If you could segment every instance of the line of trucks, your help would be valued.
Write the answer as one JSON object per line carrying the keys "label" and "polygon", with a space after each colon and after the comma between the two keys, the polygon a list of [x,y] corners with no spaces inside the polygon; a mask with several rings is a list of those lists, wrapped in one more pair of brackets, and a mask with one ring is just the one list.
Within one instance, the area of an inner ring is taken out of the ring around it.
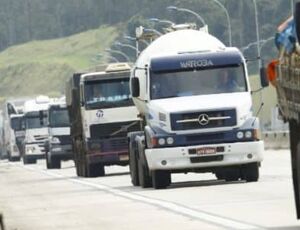
{"label": "line of trucks", "polygon": [[[134,64],[126,63],[109,64],[96,71],[85,71],[74,74],[66,84],[65,100],[40,97],[26,101],[20,113],[13,103],[7,102],[3,111],[4,135],[2,153],[6,152],[10,160],[18,160],[22,157],[24,164],[35,163],[37,159],[46,158],[47,168],[61,168],[61,160],[74,159],[77,175],[83,177],[96,177],[105,175],[105,167],[112,165],[129,165],[132,185],[144,187],[165,188],[171,184],[171,174],[192,172],[203,173],[210,172],[215,174],[217,179],[229,181],[243,180],[253,182],[259,180],[259,168],[263,159],[263,142],[260,137],[259,119],[254,115],[246,60],[237,48],[227,47],[219,40],[206,32],[190,29],[180,29],[168,33],[154,40],[138,57]],[[143,31],[138,31],[136,39],[143,39]],[[228,74],[223,77],[224,70]]]}

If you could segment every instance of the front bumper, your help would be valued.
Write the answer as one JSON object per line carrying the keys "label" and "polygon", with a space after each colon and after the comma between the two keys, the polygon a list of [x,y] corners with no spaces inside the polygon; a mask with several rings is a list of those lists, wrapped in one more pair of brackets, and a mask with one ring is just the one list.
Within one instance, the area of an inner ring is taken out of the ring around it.
{"label": "front bumper", "polygon": [[50,155],[53,157],[54,157],[67,160],[69,159],[73,159],[72,145],[70,144],[65,145],[55,144],[50,146],[50,151],[47,153]]}
{"label": "front bumper", "polygon": [[[263,141],[256,141],[252,142],[244,142],[230,143],[207,145],[186,146],[182,147],[159,148],[151,149],[146,149],[145,154],[150,171],[151,170],[180,170],[200,168],[209,168],[225,166],[238,165],[250,163],[255,162],[261,162],[263,159],[263,155],[264,145]],[[194,149],[205,148],[215,148],[222,149],[214,154],[197,155]]]}
{"label": "front bumper", "polygon": [[24,154],[27,156],[31,156],[37,159],[40,159],[45,158],[45,147],[44,142],[40,143],[36,143],[32,144],[28,143],[25,144],[25,150]]}
{"label": "front bumper", "polygon": [[114,138],[99,140],[88,140],[87,145],[88,143],[87,149],[88,147],[88,153],[86,156],[88,162],[91,163],[100,163],[104,165],[127,165],[129,161],[127,141],[127,137],[117,137],[119,138]]}

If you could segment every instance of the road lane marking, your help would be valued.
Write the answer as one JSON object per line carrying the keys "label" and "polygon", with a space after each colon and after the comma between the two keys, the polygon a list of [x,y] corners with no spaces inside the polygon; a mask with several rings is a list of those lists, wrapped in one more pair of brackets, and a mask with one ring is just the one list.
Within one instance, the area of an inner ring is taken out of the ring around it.
{"label": "road lane marking", "polygon": [[121,197],[132,200],[162,208],[171,212],[194,218],[207,223],[213,225],[229,229],[246,230],[260,230],[264,229],[263,227],[250,224],[217,215],[203,211],[194,209],[187,207],[181,205],[170,201],[160,200],[155,199],[131,192],[124,191],[117,189],[111,187],[103,184],[89,182],[87,179],[79,178],[66,178],[64,175],[26,165],[22,165],[14,163],[9,163],[35,172],[42,173],[49,176],[57,178],[65,178],[65,180],[74,183],[90,187]]}

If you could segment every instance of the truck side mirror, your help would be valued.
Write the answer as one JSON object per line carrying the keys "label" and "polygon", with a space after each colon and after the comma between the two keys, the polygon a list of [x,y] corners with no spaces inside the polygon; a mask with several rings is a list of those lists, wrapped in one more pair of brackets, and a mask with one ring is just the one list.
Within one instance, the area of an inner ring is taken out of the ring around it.
{"label": "truck side mirror", "polygon": [[139,97],[140,95],[139,79],[140,78],[134,77],[131,79],[131,89],[132,97]]}
{"label": "truck side mirror", "polygon": [[43,121],[44,116],[44,112],[43,111],[39,111],[39,116],[40,124],[43,125],[44,125],[44,119]]}
{"label": "truck side mirror", "polygon": [[269,85],[269,81],[266,73],[266,69],[265,67],[261,67],[260,70],[260,79],[261,85],[264,89],[264,87],[268,87]]}

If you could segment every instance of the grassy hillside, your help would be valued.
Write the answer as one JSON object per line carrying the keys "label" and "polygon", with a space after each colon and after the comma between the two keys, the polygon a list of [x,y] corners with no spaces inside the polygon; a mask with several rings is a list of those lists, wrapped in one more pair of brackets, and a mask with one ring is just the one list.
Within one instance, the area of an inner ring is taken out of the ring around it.
{"label": "grassy hillside", "polygon": [[102,53],[105,48],[109,47],[114,40],[118,35],[117,28],[105,26],[103,26],[98,29],[85,32],[65,38],[52,40],[40,41],[35,41],[21,45],[12,47],[0,53],[0,99],[7,97],[29,96],[39,94],[58,95],[63,91],[65,80],[74,72],[96,64],[92,61],[98,53]]}

